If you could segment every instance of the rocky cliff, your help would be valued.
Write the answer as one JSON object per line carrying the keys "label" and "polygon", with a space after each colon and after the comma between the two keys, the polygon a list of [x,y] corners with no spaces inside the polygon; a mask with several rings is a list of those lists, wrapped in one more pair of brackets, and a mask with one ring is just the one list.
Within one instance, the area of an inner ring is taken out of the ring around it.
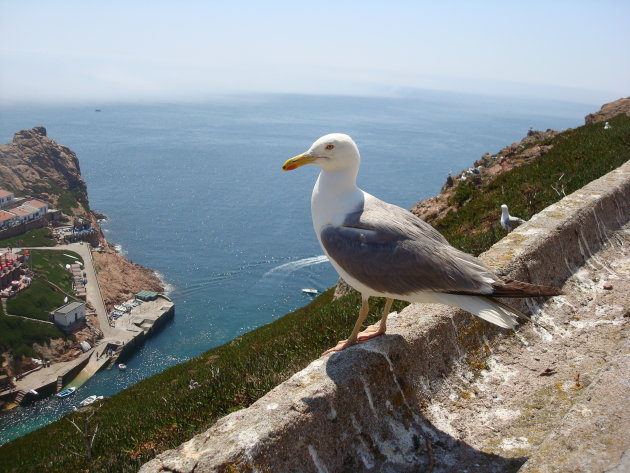
{"label": "rocky cliff", "polygon": [[588,115],[585,118],[585,123],[586,125],[597,122],[608,120],[617,115],[624,113],[630,117],[630,97],[625,97],[603,105],[599,111]]}
{"label": "rocky cliff", "polygon": [[[49,203],[56,207],[64,207],[64,213],[79,217],[90,217],[87,187],[81,175],[79,161],[75,153],[48,137],[45,127],[39,126],[29,130],[22,130],[15,134],[13,139],[10,143],[0,146],[0,188],[14,192],[18,196],[29,195]],[[71,201],[72,205],[66,203]]]}

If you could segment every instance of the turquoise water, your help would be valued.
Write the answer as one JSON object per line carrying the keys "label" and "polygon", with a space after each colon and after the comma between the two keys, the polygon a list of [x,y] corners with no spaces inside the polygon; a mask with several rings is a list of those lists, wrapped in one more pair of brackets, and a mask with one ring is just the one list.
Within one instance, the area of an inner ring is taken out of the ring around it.
{"label": "turquoise water", "polygon": [[286,159],[306,150],[317,137],[330,132],[346,132],[355,138],[363,156],[359,185],[371,193],[407,209],[423,198],[437,194],[449,171],[459,172],[486,152],[493,152],[523,137],[530,127],[562,129],[582,125],[584,116],[600,106],[426,92],[410,98],[371,98],[286,95],[227,97],[203,104],[112,105],[0,108],[0,142],[7,143],[18,130],[43,124],[52,138],[76,152],[88,187],[91,207],[110,217],[103,226],[108,240],[120,246],[129,259],[155,269],[167,283],[176,308],[176,318],[148,342],[127,362],[128,370],[99,372],[67,399],[46,399],[0,417],[0,445],[62,416],[90,394],[109,396],[151,375],[190,358],[308,303],[310,298],[300,292],[303,287],[322,289],[332,286],[338,278],[323,256],[312,230],[310,218],[310,193],[318,171],[313,165],[285,174],[279,168]]}

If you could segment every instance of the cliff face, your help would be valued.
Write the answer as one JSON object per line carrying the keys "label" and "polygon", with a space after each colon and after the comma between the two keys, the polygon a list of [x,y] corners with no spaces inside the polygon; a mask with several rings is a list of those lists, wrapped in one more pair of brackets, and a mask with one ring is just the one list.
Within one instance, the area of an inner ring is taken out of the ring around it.
{"label": "cliff face", "polygon": [[[66,207],[63,212],[79,217],[89,217],[87,187],[81,175],[79,163],[76,154],[66,147],[60,145],[46,135],[46,129],[40,126],[29,130],[22,130],[14,135],[13,141],[5,145],[0,145],[0,187],[13,192],[18,196],[27,194],[47,202],[56,207]],[[68,207],[64,202],[59,201],[69,194],[72,194],[72,202],[78,202],[82,205]]]}
{"label": "cliff face", "polygon": [[588,115],[585,118],[585,123],[586,125],[597,122],[608,120],[617,115],[623,113],[630,116],[630,97],[625,97],[603,105],[599,111]]}
{"label": "cliff face", "polygon": [[474,162],[473,168],[479,173],[471,173],[464,171],[455,176],[449,177],[443,187],[440,194],[423,200],[412,207],[411,212],[431,224],[440,218],[445,216],[451,210],[456,211],[459,206],[452,198],[457,191],[459,186],[465,183],[469,183],[475,186],[479,186],[489,183],[499,175],[514,168],[531,163],[534,160],[543,156],[549,152],[552,147],[549,141],[560,132],[549,129],[545,131],[530,130],[522,140],[507,146],[494,154],[486,153],[478,160]]}
{"label": "cliff face", "polygon": [[104,303],[109,310],[113,309],[113,305],[125,302],[142,290],[149,290],[157,292],[164,292],[164,287],[153,271],[140,265],[129,261],[122,255],[113,249],[111,245],[106,244],[102,252],[93,252],[93,256],[96,266],[98,279]]}

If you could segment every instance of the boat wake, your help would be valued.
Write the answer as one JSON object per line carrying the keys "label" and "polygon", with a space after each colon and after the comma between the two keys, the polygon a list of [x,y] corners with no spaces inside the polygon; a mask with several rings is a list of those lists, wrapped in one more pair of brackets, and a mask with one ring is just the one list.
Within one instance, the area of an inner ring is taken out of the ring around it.
{"label": "boat wake", "polygon": [[299,260],[286,263],[273,268],[265,273],[262,279],[272,276],[287,276],[295,271],[306,267],[315,265],[323,263],[328,261],[328,257],[325,255],[320,255],[320,256],[305,258]]}

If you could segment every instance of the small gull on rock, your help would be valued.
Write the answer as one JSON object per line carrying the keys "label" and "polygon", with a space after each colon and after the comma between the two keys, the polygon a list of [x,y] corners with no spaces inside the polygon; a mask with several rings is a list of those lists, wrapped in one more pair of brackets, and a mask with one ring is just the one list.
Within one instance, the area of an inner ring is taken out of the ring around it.
{"label": "small gull on rock", "polygon": [[502,204],[501,207],[502,213],[500,219],[501,226],[509,232],[525,222],[525,220],[515,216],[511,216],[509,213],[508,207],[506,204]]}

